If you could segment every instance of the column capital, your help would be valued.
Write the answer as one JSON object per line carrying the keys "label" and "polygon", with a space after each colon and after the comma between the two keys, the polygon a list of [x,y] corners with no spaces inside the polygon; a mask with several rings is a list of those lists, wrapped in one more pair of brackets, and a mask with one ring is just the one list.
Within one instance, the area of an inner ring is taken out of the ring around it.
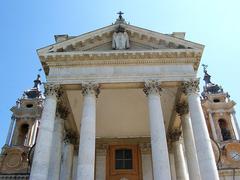
{"label": "column capital", "polygon": [[139,146],[142,153],[146,153],[151,152],[151,143],[149,142],[150,143],[144,142],[146,143],[140,143]]}
{"label": "column capital", "polygon": [[161,82],[157,80],[149,80],[147,81],[146,81],[144,85],[143,92],[148,96],[150,94],[161,94],[159,93],[163,90],[162,89],[160,86]]}
{"label": "column capital", "polygon": [[100,92],[99,85],[99,84],[94,82],[85,82],[87,83],[82,83],[82,92],[83,96],[91,94],[95,94],[95,95],[97,98]]}
{"label": "column capital", "polygon": [[44,95],[46,96],[55,95],[56,97],[60,97],[62,93],[62,91],[60,85],[61,84],[46,83],[44,85],[44,91],[45,89]]}
{"label": "column capital", "polygon": [[200,78],[196,78],[198,79],[193,79],[189,81],[182,82],[182,87],[183,93],[187,95],[187,94],[192,93],[198,93],[199,91],[199,84]]}
{"label": "column capital", "polygon": [[64,138],[64,143],[67,144],[71,144],[75,145],[77,142],[77,136],[74,132],[68,131],[66,131]]}
{"label": "column capital", "polygon": [[67,107],[62,104],[64,103],[58,103],[57,105],[57,109],[56,116],[57,116],[65,120],[66,120],[67,116],[68,118],[69,113],[70,113],[68,108]]}
{"label": "column capital", "polygon": [[188,114],[189,110],[188,104],[185,102],[181,102],[183,103],[178,103],[176,106],[176,112],[181,116],[187,114]]}
{"label": "column capital", "polygon": [[180,137],[182,133],[180,130],[174,129],[176,130],[171,131],[168,135],[169,139],[173,142],[179,141]]}

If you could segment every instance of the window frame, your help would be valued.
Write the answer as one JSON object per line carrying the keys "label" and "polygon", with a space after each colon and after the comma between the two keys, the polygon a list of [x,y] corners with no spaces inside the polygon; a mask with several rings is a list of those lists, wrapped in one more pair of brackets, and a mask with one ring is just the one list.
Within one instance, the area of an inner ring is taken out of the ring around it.
{"label": "window frame", "polygon": [[[109,162],[110,168],[109,166],[110,174],[113,175],[124,174],[128,174],[137,175],[139,171],[139,150],[137,145],[111,145],[109,148]],[[127,149],[132,150],[132,169],[116,169],[115,163],[116,157],[116,150],[120,150],[123,149]]]}

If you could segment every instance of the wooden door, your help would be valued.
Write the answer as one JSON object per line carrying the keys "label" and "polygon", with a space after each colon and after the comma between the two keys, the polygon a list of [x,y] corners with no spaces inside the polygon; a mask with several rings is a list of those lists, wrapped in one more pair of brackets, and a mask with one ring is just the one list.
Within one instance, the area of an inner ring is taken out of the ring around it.
{"label": "wooden door", "polygon": [[107,161],[107,180],[141,180],[141,169],[140,152],[138,146],[139,145],[111,145],[108,150]]}

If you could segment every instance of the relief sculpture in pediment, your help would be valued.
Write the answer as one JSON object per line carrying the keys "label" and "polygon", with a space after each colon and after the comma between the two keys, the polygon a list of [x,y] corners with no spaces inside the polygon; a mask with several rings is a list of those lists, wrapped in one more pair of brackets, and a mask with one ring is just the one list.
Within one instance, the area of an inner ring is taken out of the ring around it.
{"label": "relief sculpture in pediment", "polygon": [[112,48],[116,50],[121,50],[128,49],[130,48],[129,37],[127,33],[124,29],[125,28],[123,28],[119,26],[116,32],[113,33],[112,44]]}

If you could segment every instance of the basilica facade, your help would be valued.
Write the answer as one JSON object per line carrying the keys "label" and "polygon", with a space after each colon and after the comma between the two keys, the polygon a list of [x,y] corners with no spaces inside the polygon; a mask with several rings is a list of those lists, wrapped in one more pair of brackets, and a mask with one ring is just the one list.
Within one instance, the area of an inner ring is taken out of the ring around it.
{"label": "basilica facade", "polygon": [[[199,81],[197,77],[204,46],[185,39],[185,33],[179,32],[164,34],[134,26],[126,23],[120,12],[117,21],[111,25],[78,36],[60,35],[55,36],[56,43],[37,50],[38,55],[46,76],[46,83],[42,83],[39,74],[32,88],[25,91],[23,95],[11,109],[13,113],[8,135],[0,156],[0,179],[61,180],[183,180],[240,180],[240,147],[239,138],[240,132],[234,109],[235,103],[221,86],[213,83],[205,65],[203,66],[204,74],[203,80],[205,83],[201,94],[199,90]],[[44,93],[40,90],[44,85]]]}

